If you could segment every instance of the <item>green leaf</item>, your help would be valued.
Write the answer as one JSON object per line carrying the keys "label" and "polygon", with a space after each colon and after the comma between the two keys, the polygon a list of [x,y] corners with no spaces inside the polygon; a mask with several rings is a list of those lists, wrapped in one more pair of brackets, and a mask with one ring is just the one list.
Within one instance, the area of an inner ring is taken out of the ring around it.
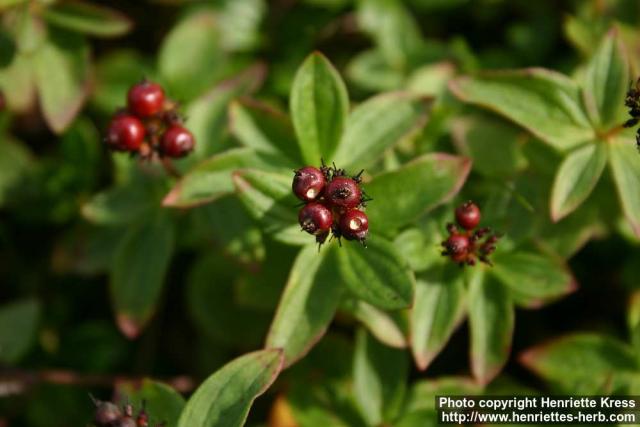
{"label": "green leaf", "polygon": [[419,27],[411,14],[400,1],[374,0],[360,0],[358,4],[358,25],[374,39],[386,62],[393,67],[400,70],[406,70],[416,57],[422,53],[424,46]]}
{"label": "green leaf", "polygon": [[123,35],[130,31],[132,23],[126,16],[112,9],[79,1],[68,1],[61,3],[56,3],[51,6],[44,9],[43,16],[48,23],[71,30],[95,36],[104,37],[113,37]]}
{"label": "green leaf", "polygon": [[179,419],[178,427],[239,427],[243,426],[253,401],[267,390],[275,380],[282,368],[283,360],[283,352],[277,348],[250,353],[235,359],[210,376],[196,391],[188,401]]}
{"label": "green leaf", "polygon": [[416,292],[415,303],[411,312],[411,347],[414,358],[419,369],[424,370],[429,366],[431,362],[443,348],[455,330],[459,326],[466,314],[466,294],[464,276],[453,264],[449,263],[445,268],[437,270],[418,279],[416,285]]}
{"label": "green leaf", "polygon": [[385,91],[397,90],[401,88],[404,78],[403,73],[392,68],[377,49],[373,49],[365,51],[354,56],[347,66],[346,73],[348,79],[357,85],[367,90],[376,92]]}
{"label": "green leaf", "polygon": [[363,416],[369,425],[379,425],[383,422],[389,422],[397,416],[404,399],[409,368],[407,357],[403,351],[384,346],[367,334],[363,328],[356,333],[356,347],[354,355],[353,375],[355,399]]}
{"label": "green leaf", "polygon": [[531,370],[546,380],[563,385],[569,389],[573,389],[583,383],[592,384],[611,380],[613,374],[628,375],[638,370],[638,362],[631,348],[618,340],[608,336],[585,333],[581,333],[562,337],[527,350],[520,354],[519,360],[527,368]]}
{"label": "green leaf", "polygon": [[473,170],[490,177],[503,178],[512,176],[526,168],[527,160],[522,152],[522,148],[529,138],[521,129],[493,116],[475,114],[455,120],[452,131],[455,144],[462,154],[469,157],[473,160]]}
{"label": "green leaf", "polygon": [[219,22],[221,34],[221,44],[224,49],[230,51],[246,51],[258,47],[261,40],[260,27],[262,21],[268,9],[265,0],[225,0],[224,6],[220,12],[220,18]]}
{"label": "green leaf", "polygon": [[111,270],[111,294],[118,325],[123,334],[131,339],[138,336],[155,311],[161,293],[165,275],[168,269],[174,244],[174,235],[173,226],[168,217],[163,214],[154,218],[150,218],[138,225],[133,226],[125,236],[115,256]]}
{"label": "green leaf", "polygon": [[125,225],[131,223],[149,213],[158,206],[158,201],[153,191],[157,191],[157,183],[145,179],[141,179],[133,182],[129,182],[125,185],[117,186],[96,194],[82,207],[82,214],[88,220],[96,224],[107,225]]}
{"label": "green leaf", "polygon": [[32,162],[31,155],[26,146],[3,135],[0,135],[0,207],[19,189],[18,185],[26,174]]}
{"label": "green leaf", "polygon": [[[422,214],[451,199],[459,192],[467,177],[471,168],[471,162],[465,158],[442,153],[433,153],[424,155],[415,159],[398,169],[375,176],[372,181],[364,185],[364,189],[373,200],[367,204],[367,213],[372,230],[394,230],[402,227],[412,222]],[[421,186],[421,191],[406,191],[417,185]]]}
{"label": "green leaf", "polygon": [[472,77],[463,77],[451,82],[450,88],[456,96],[465,102],[475,104],[495,112],[513,121],[541,139],[560,150],[569,149],[594,137],[594,132],[582,104],[580,89],[572,80],[561,74],[545,69],[533,68],[515,71],[492,72]]}
{"label": "green leaf", "polygon": [[[471,163],[468,159],[441,153],[434,153],[424,155],[408,163],[396,170],[375,176],[371,182],[364,185],[364,189],[373,200],[367,206],[367,213],[372,229],[390,231],[400,228],[412,222],[425,212],[449,200],[458,193],[466,179],[471,167]],[[411,187],[411,191],[406,190]]]}
{"label": "green leaf", "polygon": [[342,279],[353,294],[379,308],[389,310],[409,307],[413,304],[414,292],[414,278],[412,273],[406,265],[405,261],[400,257],[392,243],[383,238],[373,235],[368,238],[366,248],[355,242],[346,242],[338,252],[338,262]]}
{"label": "green leaf", "polygon": [[282,161],[279,157],[269,154],[258,153],[250,148],[238,148],[225,151],[206,160],[190,170],[180,180],[166,196],[163,201],[163,206],[183,208],[196,207],[213,201],[234,191],[232,173],[238,169],[249,168],[271,169]]}
{"label": "green leaf", "polygon": [[79,112],[86,98],[89,87],[89,51],[88,46],[84,40],[72,34],[60,34],[55,37],[51,38],[38,49],[33,59],[33,63],[35,74],[35,81],[38,91],[41,106],[45,120],[54,132],[61,133],[68,127]]}
{"label": "green leaf", "polygon": [[25,3],[29,0],[0,0],[0,10],[7,9],[14,6],[18,5],[22,3]]}
{"label": "green leaf", "polygon": [[259,151],[277,155],[285,158],[281,162],[290,161],[296,168],[303,163],[296,141],[292,125],[288,117],[278,110],[265,104],[246,98],[231,103],[229,113],[230,129],[233,135],[244,145]]}
{"label": "green leaf", "polygon": [[182,411],[185,405],[185,399],[169,385],[146,378],[139,382],[120,382],[117,386],[117,394],[124,397],[124,400],[132,403],[137,408],[141,408],[144,401],[145,409],[151,416],[153,421],[161,421],[171,426],[175,426]]}
{"label": "green leaf", "polygon": [[246,69],[231,79],[220,82],[217,86],[192,102],[186,110],[187,125],[193,134],[196,141],[195,151],[183,162],[195,162],[220,151],[227,130],[228,118],[228,106],[232,99],[251,93],[261,85],[265,77],[266,69],[263,65],[257,64]]}
{"label": "green leaf", "polygon": [[349,107],[349,100],[346,87],[338,72],[323,54],[315,52],[309,56],[298,70],[293,81],[290,97],[290,107],[292,119],[301,152],[305,161],[310,164],[317,164],[321,158],[330,159],[333,154],[340,139],[347,116]]}
{"label": "green leaf", "polygon": [[369,99],[356,107],[349,116],[343,136],[333,159],[341,168],[348,168],[352,167],[363,168],[368,166],[379,158],[385,151],[401,141],[415,135],[425,123],[427,114],[427,101],[406,93],[386,93]]}
{"label": "green leaf", "polygon": [[624,121],[625,111],[624,99],[629,83],[629,62],[626,51],[618,35],[618,31],[614,29],[607,34],[589,63],[586,70],[584,80],[584,92],[585,104],[592,120],[602,129],[606,130]]}
{"label": "green leaf", "polygon": [[554,179],[550,203],[552,221],[558,221],[575,210],[589,197],[599,180],[607,162],[607,148],[604,142],[596,141],[572,152],[565,157]]}
{"label": "green leaf", "polygon": [[191,15],[182,20],[172,29],[163,42],[158,57],[158,68],[161,76],[167,85],[167,91],[173,98],[185,100],[191,99],[209,88],[229,71],[228,66],[228,59],[220,45],[220,31],[215,13],[205,10]]}
{"label": "green leaf", "polygon": [[349,299],[342,307],[350,312],[355,318],[359,320],[376,339],[388,346],[396,348],[403,348],[407,347],[406,329],[407,329],[405,312],[387,312],[379,309],[361,300]]}
{"label": "green leaf", "polygon": [[20,112],[24,112],[30,110],[35,103],[36,96],[35,75],[32,65],[31,58],[25,55],[15,55],[11,64],[7,67],[0,70],[0,88],[3,92],[7,106],[11,111]]}
{"label": "green leaf", "polygon": [[623,211],[635,234],[640,237],[640,157],[633,143],[630,139],[615,139],[609,142],[609,161],[617,191]]}
{"label": "green leaf", "polygon": [[510,352],[515,317],[513,305],[508,291],[502,284],[492,279],[479,269],[475,269],[470,275],[469,292],[469,318],[471,337],[471,368],[473,375],[480,384],[488,384],[500,371],[506,362]]}
{"label": "green leaf", "polygon": [[35,338],[38,326],[40,309],[39,303],[36,300],[28,299],[13,302],[0,306],[0,361],[7,364],[14,364],[28,352]]}
{"label": "green leaf", "polygon": [[342,283],[338,280],[338,275],[336,271],[335,244],[319,251],[315,245],[307,245],[299,253],[290,272],[286,287],[283,293],[266,340],[266,348],[282,348],[284,352],[285,366],[289,366],[306,355],[324,334],[336,311],[343,291]]}
{"label": "green leaf", "polygon": [[490,273],[506,286],[508,287],[514,300],[520,305],[531,308],[537,308],[550,301],[555,300],[576,290],[577,284],[567,266],[559,260],[544,254],[519,250],[512,252],[504,253],[498,252],[493,257],[494,266],[490,269]]}
{"label": "green leaf", "polygon": [[276,239],[285,243],[296,244],[306,244],[315,239],[311,236],[301,231],[297,221],[297,215],[294,208],[298,203],[291,191],[291,184],[292,176],[279,173],[260,171],[252,169],[233,172],[233,180],[238,195],[247,208],[250,214],[262,224],[266,232],[273,235]]}

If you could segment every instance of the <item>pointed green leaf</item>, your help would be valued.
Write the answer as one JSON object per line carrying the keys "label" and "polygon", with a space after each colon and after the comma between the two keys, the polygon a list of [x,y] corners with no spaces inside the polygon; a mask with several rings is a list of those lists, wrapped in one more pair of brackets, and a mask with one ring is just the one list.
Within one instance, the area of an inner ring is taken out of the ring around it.
{"label": "pointed green leaf", "polygon": [[111,294],[118,325],[123,334],[130,338],[136,338],[153,314],[158,303],[162,288],[173,250],[174,240],[173,223],[164,215],[159,215],[155,218],[150,218],[141,224],[132,226],[124,238],[115,256],[111,270]]}
{"label": "pointed green leaf", "polygon": [[624,121],[625,111],[624,99],[629,83],[629,63],[626,51],[618,35],[618,31],[614,29],[609,32],[602,42],[589,63],[586,70],[584,80],[584,95],[586,107],[594,123],[606,130]]}
{"label": "pointed green leaf", "polygon": [[275,380],[282,369],[283,357],[282,351],[278,349],[271,349],[250,353],[235,359],[224,366],[208,378],[196,391],[188,401],[181,415],[177,427],[240,427],[244,425],[253,401],[267,390]]}
{"label": "pointed green leaf", "polygon": [[20,112],[28,111],[34,105],[36,97],[35,74],[32,65],[31,58],[24,55],[15,55],[12,62],[8,67],[0,69],[0,88],[3,92],[6,104],[11,111]]}
{"label": "pointed green leaf", "polygon": [[379,425],[383,422],[389,422],[397,416],[404,399],[408,374],[409,365],[406,355],[403,351],[386,347],[368,335],[363,328],[356,333],[356,344],[353,369],[355,399],[363,416],[367,421],[369,425]]}
{"label": "pointed green leaf", "polygon": [[502,284],[492,279],[479,269],[475,269],[470,275],[469,290],[469,318],[471,337],[471,368],[473,375],[480,384],[488,384],[500,371],[506,362],[510,354],[515,315],[512,301],[508,291]]}
{"label": "pointed green leaf", "polygon": [[158,57],[158,68],[161,76],[167,85],[167,91],[175,98],[185,100],[191,99],[209,88],[229,72],[228,59],[220,45],[220,30],[215,13],[205,10],[191,15],[182,20],[171,30],[162,43]]}
{"label": "pointed green leaf", "polygon": [[361,300],[349,299],[342,307],[347,310],[366,327],[369,332],[378,340],[388,346],[396,348],[403,348],[407,347],[406,331],[408,327],[406,320],[406,315],[404,311],[390,312],[381,310]]}
{"label": "pointed green leaf", "polygon": [[236,171],[233,175],[233,181],[238,195],[252,216],[262,224],[266,232],[273,235],[276,239],[285,243],[296,244],[307,244],[314,241],[314,237],[301,231],[297,221],[297,216],[295,206],[299,203],[291,191],[292,174],[286,175],[279,173],[260,171],[251,169]]}
{"label": "pointed green leaf", "polygon": [[638,361],[630,347],[614,338],[603,335],[581,333],[562,337],[532,348],[520,354],[520,362],[526,367],[544,379],[570,387],[586,382],[591,384],[610,380],[613,374],[627,375],[638,370]]}
{"label": "pointed green leaf", "polygon": [[636,235],[640,237],[640,156],[631,139],[614,139],[609,144],[609,159],[619,199],[624,213]]}
{"label": "pointed green leaf", "polygon": [[182,411],[185,405],[185,399],[169,385],[146,378],[139,382],[122,382],[117,384],[117,391],[118,395],[123,397],[123,400],[130,402],[137,408],[144,406],[147,413],[152,414],[152,420],[164,422],[171,426],[175,426]]}
{"label": "pointed green leaf", "polygon": [[406,93],[385,93],[371,98],[356,107],[349,116],[343,136],[333,159],[340,168],[366,167],[379,158],[385,151],[401,141],[417,133],[426,122],[428,104],[425,100]]}
{"label": "pointed green leaf", "polygon": [[502,253],[498,252],[493,257],[494,266],[488,271],[493,275],[509,289],[514,300],[520,305],[532,308],[537,308],[548,302],[559,298],[576,290],[577,285],[567,266],[559,260],[547,255],[519,250],[514,252]]}
{"label": "pointed green leaf", "polygon": [[44,117],[48,124],[54,132],[61,133],[69,126],[80,110],[88,93],[89,79],[89,51],[88,46],[82,38],[70,33],[56,35],[38,49],[33,58],[33,64],[35,72],[35,80]]}
{"label": "pointed green leaf", "polygon": [[86,203],[82,206],[82,215],[88,220],[95,224],[106,225],[125,225],[133,222],[157,208],[158,201],[154,193],[157,189],[157,183],[151,182],[151,180],[138,180],[120,186],[116,186],[104,191],[97,193]]}
{"label": "pointed green leaf", "polygon": [[574,151],[565,157],[555,177],[552,192],[550,206],[552,220],[558,221],[578,208],[589,196],[599,181],[607,161],[607,148],[604,142],[596,141]]}
{"label": "pointed green leaf", "polygon": [[436,272],[417,279],[415,303],[411,312],[411,347],[414,358],[419,369],[425,370],[445,345],[466,314],[466,293],[463,274],[452,264]]}
{"label": "pointed green leaf", "polygon": [[232,103],[230,107],[230,129],[232,133],[243,145],[253,148],[257,151],[275,154],[290,159],[296,167],[303,163],[296,141],[292,125],[287,115],[268,105],[247,98],[243,98]]}
{"label": "pointed green leaf", "polygon": [[356,242],[345,242],[338,252],[338,262],[342,279],[353,294],[377,307],[390,310],[409,307],[413,304],[414,292],[414,278],[405,261],[400,257],[392,243],[383,238],[374,235],[368,238],[366,248]]}
{"label": "pointed green leaf", "polygon": [[0,306],[0,361],[7,364],[13,364],[26,354],[33,342],[37,331],[40,308],[39,303],[35,300],[30,299],[26,300],[16,301]]}
{"label": "pointed green leaf", "polygon": [[497,113],[513,121],[548,143],[560,150],[565,150],[593,138],[594,132],[582,104],[580,89],[572,80],[561,74],[548,70],[535,68],[522,70],[487,73],[473,77],[464,77],[451,82],[450,87],[454,94],[463,101],[481,106]]}
{"label": "pointed green leaf", "polygon": [[343,291],[342,283],[338,279],[335,255],[336,248],[332,245],[319,251],[315,245],[307,245],[299,253],[290,272],[286,287],[283,293],[270,329],[266,342],[266,348],[282,348],[284,352],[285,366],[289,366],[304,356],[317,342],[324,334],[336,311]]}
{"label": "pointed green leaf", "polygon": [[[393,171],[375,176],[371,182],[364,184],[363,188],[373,200],[366,207],[372,230],[393,230],[403,227],[417,218],[425,212],[451,199],[460,190],[466,179],[471,167],[471,163],[468,159],[441,153],[435,153],[422,156]],[[407,192],[408,187],[413,190]]]}
{"label": "pointed green leaf", "polygon": [[62,3],[56,3],[44,9],[43,16],[47,22],[53,25],[59,26],[70,30],[100,37],[113,37],[122,35],[126,33],[131,29],[132,25],[131,21],[124,15],[112,9],[105,7],[79,1],[67,1]]}
{"label": "pointed green leaf", "polygon": [[182,162],[192,163],[208,157],[220,151],[220,147],[227,132],[228,116],[228,105],[234,98],[252,93],[261,85],[265,77],[266,69],[263,64],[256,64],[244,70],[231,79],[222,81],[212,89],[196,99],[188,106],[185,114],[187,118],[186,124],[193,134],[196,141],[195,151]]}
{"label": "pointed green leaf", "polygon": [[349,80],[359,87],[373,92],[390,91],[400,89],[404,80],[404,76],[402,72],[391,67],[385,60],[379,50],[375,49],[371,49],[355,55],[348,65],[346,70],[346,74]]}
{"label": "pointed green leaf", "polygon": [[281,163],[282,159],[271,154],[258,153],[250,148],[238,148],[227,150],[214,156],[197,165],[184,175],[163,200],[163,205],[168,207],[189,208],[212,202],[219,198],[234,191],[232,173],[239,169],[249,168],[272,169],[276,165]]}
{"label": "pointed green leaf", "polygon": [[343,127],[347,117],[349,106],[347,89],[338,72],[324,55],[316,51],[308,57],[296,73],[291,90],[290,99],[290,110],[299,146],[305,161],[310,164],[318,164],[321,158],[330,159],[334,152],[342,134]]}

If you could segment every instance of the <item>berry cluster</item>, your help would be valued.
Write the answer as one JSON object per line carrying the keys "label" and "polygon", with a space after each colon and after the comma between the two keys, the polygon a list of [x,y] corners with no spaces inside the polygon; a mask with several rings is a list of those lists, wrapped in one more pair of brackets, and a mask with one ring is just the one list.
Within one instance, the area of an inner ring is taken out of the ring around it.
{"label": "berry cluster", "polygon": [[142,158],[149,159],[155,154],[161,157],[181,158],[193,150],[195,143],[194,137],[183,125],[183,120],[177,112],[177,104],[166,98],[161,85],[145,80],[132,86],[128,93],[127,108],[116,112],[109,125],[104,141],[111,150],[127,152],[138,155]]}
{"label": "berry cluster", "polygon": [[499,236],[495,234],[489,235],[491,230],[486,227],[473,230],[479,225],[481,217],[481,212],[477,205],[470,201],[467,201],[455,210],[456,223],[465,230],[460,231],[457,226],[451,223],[447,224],[447,229],[449,236],[442,244],[443,250],[442,255],[450,257],[452,261],[456,262],[461,266],[467,265],[471,266],[475,265],[477,260],[492,266],[492,262],[488,259],[489,255],[495,251]]}
{"label": "berry cluster", "polygon": [[368,233],[369,225],[367,216],[362,210],[370,200],[360,186],[362,171],[355,176],[348,176],[344,170],[334,167],[328,167],[324,164],[319,168],[307,166],[295,171],[292,187],[294,194],[304,202],[304,206],[300,209],[298,217],[302,230],[316,236],[316,241],[322,245],[330,234],[340,241],[341,236],[348,240],[355,240],[364,244]]}
{"label": "berry cluster", "polygon": [[[121,408],[112,402],[101,401],[91,397],[96,407],[94,418],[94,422],[97,427],[149,427],[149,417],[144,408],[144,402],[142,407],[135,418],[133,415],[134,410],[132,405],[128,403]],[[165,423],[159,423],[154,427],[163,427]]]}

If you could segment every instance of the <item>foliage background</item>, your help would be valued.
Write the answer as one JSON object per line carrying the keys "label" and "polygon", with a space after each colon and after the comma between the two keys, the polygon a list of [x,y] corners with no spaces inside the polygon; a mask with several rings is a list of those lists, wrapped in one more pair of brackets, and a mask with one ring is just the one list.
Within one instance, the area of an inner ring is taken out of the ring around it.
{"label": "foliage background", "polygon": [[[108,399],[117,383],[120,391],[135,396],[132,385],[118,380],[147,377],[168,381],[184,395],[232,359],[262,347],[299,248],[274,239],[263,222],[254,219],[235,195],[232,184],[217,176],[192,175],[194,193],[221,191],[204,197],[218,200],[190,210],[161,206],[172,193],[174,205],[184,197],[162,170],[106,151],[99,138],[114,110],[124,104],[127,87],[145,75],[163,83],[172,97],[180,100],[200,146],[191,158],[177,162],[181,172],[192,171],[201,160],[237,148],[248,130],[236,123],[252,97],[286,112],[296,70],[314,50],[322,52],[343,76],[353,106],[376,94],[400,89],[433,98],[426,124],[410,142],[403,141],[367,169],[371,176],[399,166],[425,153],[443,152],[471,157],[474,164],[460,194],[413,222],[379,232],[395,241],[419,277],[438,256],[437,244],[455,203],[473,197],[486,211],[487,224],[507,233],[506,247],[527,243],[552,250],[567,263],[579,287],[553,293],[550,303],[534,310],[517,308],[512,347],[496,357],[507,358],[499,376],[485,387],[471,380],[468,324],[463,322],[425,372],[414,367],[408,350],[391,350],[362,329],[374,319],[396,325],[378,330],[389,341],[404,333],[402,315],[363,315],[354,299],[344,301],[328,332],[306,358],[284,372],[251,410],[247,425],[284,425],[293,417],[299,425],[376,425],[382,420],[402,426],[429,419],[428,397],[448,387],[459,392],[629,392],[638,388],[638,313],[639,241],[624,221],[607,171],[591,197],[565,220],[553,225],[547,200],[560,157],[541,142],[530,142],[532,133],[493,113],[460,101],[446,84],[452,79],[486,70],[546,67],[578,79],[610,27],[617,24],[633,68],[628,80],[637,76],[640,6],[634,1],[381,0],[94,1],[119,13],[110,19],[65,21],[46,11],[69,3],[4,1],[0,36],[0,86],[6,98],[0,121],[0,425],[51,426],[86,425],[93,411],[87,392]],[[277,151],[255,163],[242,157],[239,166],[289,170],[300,162],[292,152],[291,168]],[[142,394],[157,394],[181,407],[181,399],[152,382]],[[550,339],[586,331],[563,347],[540,347]],[[285,146],[289,134],[276,126],[269,135]],[[566,361],[579,374],[567,380],[562,374]],[[381,386],[379,396],[369,395],[372,382]],[[51,370],[73,374],[67,382]],[[34,86],[41,101],[30,103]],[[176,411],[161,415],[175,423]],[[229,178],[234,160],[221,174]],[[28,56],[31,65],[15,65]],[[629,380],[614,382],[622,372]],[[426,238],[415,240],[417,228]]]}

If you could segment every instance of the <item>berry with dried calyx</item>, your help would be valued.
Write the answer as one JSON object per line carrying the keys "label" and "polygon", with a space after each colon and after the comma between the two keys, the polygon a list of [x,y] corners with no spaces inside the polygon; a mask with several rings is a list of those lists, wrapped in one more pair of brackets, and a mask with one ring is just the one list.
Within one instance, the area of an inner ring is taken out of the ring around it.
{"label": "berry with dried calyx", "polygon": [[459,206],[455,211],[455,215],[457,223],[462,227],[467,230],[471,230],[478,226],[480,222],[481,216],[480,210],[477,205],[470,201],[469,201]]}
{"label": "berry with dried calyx", "polygon": [[165,131],[162,137],[161,146],[161,153],[169,157],[178,158],[185,156],[194,149],[195,144],[195,140],[192,134],[185,128],[179,125],[174,125]]}
{"label": "berry with dried calyx", "polygon": [[363,212],[357,209],[353,209],[343,213],[340,218],[339,227],[341,236],[348,240],[356,240],[364,242],[368,234],[369,223],[367,215]]}
{"label": "berry with dried calyx", "polygon": [[445,250],[442,254],[450,256],[453,261],[459,263],[465,261],[468,255],[468,251],[470,246],[470,242],[468,237],[463,234],[452,234],[449,238],[442,243]]}
{"label": "berry with dried calyx", "polygon": [[311,166],[307,166],[296,170],[292,184],[292,189],[296,197],[306,202],[314,200],[320,196],[325,187],[326,182],[325,173],[319,169]]}
{"label": "berry with dried calyx", "polygon": [[312,202],[303,207],[299,212],[298,219],[299,219],[299,223],[303,230],[310,234],[317,235],[321,235],[329,232],[333,223],[333,213],[326,207],[320,203]]}
{"label": "berry with dried calyx", "polygon": [[142,118],[153,116],[163,111],[165,100],[165,96],[164,91],[161,86],[155,83],[146,80],[137,84],[136,84],[129,89],[128,96],[128,107],[131,112]]}
{"label": "berry with dried calyx", "polygon": [[145,127],[139,119],[133,116],[125,114],[119,114],[113,118],[109,125],[105,139],[106,144],[113,150],[122,151],[128,151],[132,152],[138,150],[141,146],[144,140],[146,132]]}
{"label": "berry with dried calyx", "polygon": [[334,207],[350,209],[358,207],[362,202],[362,191],[358,183],[354,179],[344,176],[336,176],[327,185],[324,192],[324,196],[330,205]]}

